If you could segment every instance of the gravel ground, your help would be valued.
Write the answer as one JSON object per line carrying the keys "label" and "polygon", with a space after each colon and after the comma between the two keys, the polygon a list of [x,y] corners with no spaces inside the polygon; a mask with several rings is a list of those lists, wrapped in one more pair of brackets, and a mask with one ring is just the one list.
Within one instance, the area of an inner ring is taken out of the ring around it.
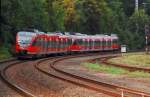
{"label": "gravel ground", "polygon": [[[30,62],[24,63],[17,66],[17,65],[12,68],[9,69],[9,74],[8,74],[15,83],[21,87],[40,97],[109,97],[108,95],[102,94],[98,92],[81,87],[77,86],[73,84],[56,79],[48,76],[42,73],[41,73],[34,68],[33,65],[36,62],[34,61]],[[49,67],[49,63],[48,65],[46,61],[46,63],[43,63],[42,67],[47,69],[48,71]]]}

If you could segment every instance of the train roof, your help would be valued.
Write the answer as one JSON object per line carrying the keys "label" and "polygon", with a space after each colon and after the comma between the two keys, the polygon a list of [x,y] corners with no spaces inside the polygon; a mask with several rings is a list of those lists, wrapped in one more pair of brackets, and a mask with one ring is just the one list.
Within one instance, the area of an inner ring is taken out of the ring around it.
{"label": "train roof", "polygon": [[70,34],[70,32],[62,32],[64,33],[60,32],[48,32],[46,33],[36,30],[34,32],[26,31],[21,31],[17,32],[20,33],[20,32],[25,34],[23,35],[29,35],[29,34],[33,35],[31,34],[37,35],[52,36],[62,38],[70,38],[76,40],[76,39],[91,40],[109,40],[118,39],[118,36],[115,34],[108,35],[104,34],[89,35],[85,34],[79,33]]}

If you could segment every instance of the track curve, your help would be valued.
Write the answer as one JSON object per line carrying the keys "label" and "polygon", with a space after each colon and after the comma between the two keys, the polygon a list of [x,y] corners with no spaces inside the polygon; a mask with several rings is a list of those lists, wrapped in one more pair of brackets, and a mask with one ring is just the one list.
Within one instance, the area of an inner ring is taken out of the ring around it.
{"label": "track curve", "polygon": [[[0,76],[5,83],[11,88],[16,91],[21,95],[24,97],[36,97],[36,96],[27,91],[20,87],[9,79],[9,78],[6,74],[7,69],[13,67],[11,66],[17,65],[21,63],[24,63],[25,61],[11,60],[10,59],[9,62],[13,61],[17,61],[14,63],[10,64],[1,70],[0,75]],[[6,61],[2,63],[8,62],[8,61]]]}
{"label": "track curve", "polygon": [[91,62],[95,62],[96,60],[100,60],[100,64],[101,63],[108,65],[111,65],[112,66],[124,68],[132,71],[140,71],[149,72],[150,74],[150,68],[146,68],[142,67],[133,66],[126,64],[117,64],[109,62],[108,60],[112,58],[118,57],[120,56],[107,56],[109,57],[98,58],[90,60],[88,61]]}
{"label": "track curve", "polygon": [[[82,57],[80,56],[67,56],[65,57],[56,59],[50,64],[50,68],[54,70],[55,73],[54,74],[52,74],[41,69],[39,66],[42,62],[43,61],[45,61],[49,59],[42,60],[37,64],[35,66],[39,71],[44,73],[44,74],[58,78],[62,80],[63,80],[79,85],[83,87],[91,88],[92,89],[97,91],[102,92],[109,95],[117,97],[121,97],[122,95],[123,94],[119,93],[115,91],[118,90],[123,92],[132,93],[130,94],[140,95],[144,97],[150,97],[150,93],[146,93],[141,91],[134,90],[126,87],[122,87],[117,85],[111,84],[110,83],[98,82],[94,80],[86,78],[84,78],[78,75],[72,74],[68,72],[64,71],[59,68],[57,68],[57,63],[58,65],[60,61],[64,61],[64,60],[77,57]],[[111,87],[111,89],[110,90],[109,91],[108,86],[109,88]],[[113,87],[113,89],[117,89],[114,91],[115,90],[111,90]],[[123,97],[127,97],[129,96],[125,96]],[[103,85],[103,90],[102,88]],[[57,75],[56,73],[57,72]]]}

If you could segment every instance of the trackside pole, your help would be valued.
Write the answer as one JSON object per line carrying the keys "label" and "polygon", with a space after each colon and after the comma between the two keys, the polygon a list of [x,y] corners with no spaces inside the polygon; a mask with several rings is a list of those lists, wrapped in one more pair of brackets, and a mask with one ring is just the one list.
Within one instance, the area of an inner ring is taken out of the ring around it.
{"label": "trackside pole", "polygon": [[142,92],[141,96],[144,97],[144,94]]}
{"label": "trackside pole", "polygon": [[145,40],[146,47],[145,50],[147,55],[148,53],[148,39],[147,35],[145,36],[146,42]]}
{"label": "trackside pole", "polygon": [[124,93],[122,88],[121,91],[121,97],[124,97]]}

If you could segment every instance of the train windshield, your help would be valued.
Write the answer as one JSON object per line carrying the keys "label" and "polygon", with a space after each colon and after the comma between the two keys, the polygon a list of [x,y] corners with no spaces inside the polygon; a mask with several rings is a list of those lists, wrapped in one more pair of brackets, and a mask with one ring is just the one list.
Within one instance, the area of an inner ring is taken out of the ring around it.
{"label": "train windshield", "polygon": [[32,39],[36,34],[31,32],[18,32],[18,39],[17,40],[20,46],[21,45],[22,46],[29,45]]}

